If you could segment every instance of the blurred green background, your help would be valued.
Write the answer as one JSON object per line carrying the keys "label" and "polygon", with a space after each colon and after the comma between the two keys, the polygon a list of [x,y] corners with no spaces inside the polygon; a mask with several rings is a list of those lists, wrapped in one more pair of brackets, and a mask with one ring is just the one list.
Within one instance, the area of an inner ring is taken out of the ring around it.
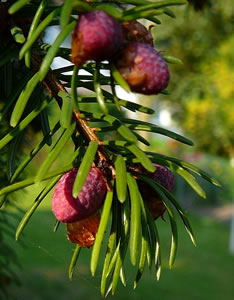
{"label": "blurred green background", "polygon": [[[160,234],[163,255],[162,264],[162,273],[160,281],[156,281],[154,268],[150,273],[146,268],[137,288],[133,291],[133,281],[137,270],[128,264],[129,258],[125,260],[125,270],[127,274],[127,288],[123,287],[120,281],[114,299],[134,299],[139,300],[143,299],[178,300],[200,300],[207,299],[218,300],[222,299],[232,300],[234,294],[233,277],[234,273],[233,266],[233,259],[228,248],[229,233],[228,226],[206,217],[201,217],[189,215],[197,240],[197,247],[194,248],[179,219],[179,242],[178,253],[174,267],[170,270],[168,266],[168,261],[170,242],[169,221],[158,221],[158,227]],[[52,232],[54,217],[50,211],[42,209],[35,213],[23,234],[22,243],[16,242],[12,239],[10,245],[17,253],[21,266],[17,272],[22,285],[11,288],[11,293],[18,299],[48,300],[53,299],[61,300],[66,299],[74,300],[81,299],[101,299],[99,288],[101,273],[99,268],[94,279],[90,276],[89,261],[91,250],[85,249],[81,253],[75,271],[73,281],[68,280],[68,268],[74,247],[66,238],[66,231],[63,223],[56,233]],[[19,220],[14,219],[12,224],[16,225]]]}
{"label": "blurred green background", "polygon": [[[126,270],[128,274],[127,287],[122,287],[120,282],[116,295],[112,299],[134,299],[183,300],[234,300],[234,253],[231,253],[230,244],[231,235],[232,201],[234,197],[234,132],[233,128],[234,120],[234,5],[233,0],[220,1],[193,1],[189,1],[189,6],[175,9],[177,19],[161,18],[162,25],[153,28],[152,32],[155,38],[155,48],[168,55],[172,55],[182,59],[184,65],[170,65],[171,81],[168,88],[169,96],[162,95],[136,98],[135,100],[154,108],[156,112],[150,121],[185,135],[194,141],[195,147],[185,146],[156,135],[150,136],[151,144],[150,151],[166,154],[189,161],[205,170],[221,182],[222,188],[216,188],[203,181],[199,182],[207,193],[207,199],[201,199],[180,179],[176,178],[175,194],[189,213],[194,232],[197,239],[197,248],[193,246],[179,219],[179,245],[177,258],[172,271],[168,267],[168,259],[170,242],[169,221],[158,220],[163,254],[163,267],[161,279],[158,283],[155,278],[155,272],[146,270],[136,290],[133,290],[132,282],[137,270],[126,264]],[[102,299],[99,292],[100,272],[92,279],[89,269],[90,250],[86,249],[81,252],[72,283],[68,278],[68,266],[75,246],[67,240],[65,226],[61,225],[56,233],[53,233],[54,218],[51,211],[50,196],[44,201],[27,225],[20,241],[14,242],[14,232],[24,212],[30,205],[37,195],[37,190],[31,188],[10,196],[15,205],[6,208],[8,226],[2,227],[0,237],[18,256],[19,267],[8,260],[18,277],[20,285],[6,281],[9,292],[16,299],[51,300],[74,299]],[[31,173],[40,164],[40,160],[36,160],[30,168]],[[195,2],[197,9],[204,5],[201,10],[192,8]],[[23,149],[29,147],[26,140]],[[137,117],[145,119],[142,114]],[[7,178],[1,177],[2,182]]]}

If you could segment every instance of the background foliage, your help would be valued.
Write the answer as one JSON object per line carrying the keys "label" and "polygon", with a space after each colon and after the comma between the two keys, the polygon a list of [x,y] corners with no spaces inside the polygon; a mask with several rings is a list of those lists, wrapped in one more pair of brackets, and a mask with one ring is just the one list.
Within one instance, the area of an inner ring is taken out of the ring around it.
{"label": "background foliage", "polygon": [[173,73],[171,87],[174,94],[166,99],[170,101],[170,108],[177,121],[187,134],[193,138],[196,148],[201,151],[228,157],[233,157],[233,143],[234,139],[232,130],[234,113],[233,88],[233,35],[234,22],[232,1],[218,1],[211,3],[201,11],[195,11],[189,7],[179,9],[179,15],[172,26],[168,25],[165,30],[162,31],[155,29],[156,42],[156,46],[161,47],[169,47],[171,54],[176,56],[182,59],[184,65],[173,68]]}

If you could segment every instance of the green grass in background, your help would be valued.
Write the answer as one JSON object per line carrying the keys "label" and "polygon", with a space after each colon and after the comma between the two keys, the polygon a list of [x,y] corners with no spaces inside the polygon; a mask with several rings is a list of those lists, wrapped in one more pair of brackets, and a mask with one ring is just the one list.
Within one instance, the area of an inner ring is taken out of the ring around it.
{"label": "green grass in background", "polygon": [[[115,300],[119,299],[123,300],[127,299],[138,300],[145,299],[170,300],[233,300],[234,292],[233,280],[234,276],[234,257],[229,254],[228,249],[229,229],[227,225],[218,223],[210,219],[192,216],[190,217],[197,239],[197,247],[195,248],[190,241],[179,219],[179,246],[176,262],[172,270],[168,270],[168,258],[170,242],[169,222],[158,221],[162,244],[163,258],[163,267],[161,279],[158,283],[154,277],[154,269],[151,273],[146,269],[135,292],[132,287],[133,280],[137,270],[130,266],[129,262],[125,263],[125,270],[128,280],[126,288],[122,287],[120,282],[115,296],[108,298]],[[24,233],[21,238],[22,244],[11,239],[10,244],[17,252],[22,268],[18,274],[23,285],[11,289],[17,300],[54,300],[81,300],[102,299],[99,292],[100,270],[95,278],[91,277],[89,266],[90,249],[83,249],[79,258],[73,281],[69,281],[67,274],[70,260],[74,246],[66,238],[66,232],[64,224],[60,226],[57,232],[53,233],[54,218],[51,211],[42,208],[35,213],[25,229]],[[19,221],[14,218],[15,227]],[[48,201],[43,207],[48,209]]]}

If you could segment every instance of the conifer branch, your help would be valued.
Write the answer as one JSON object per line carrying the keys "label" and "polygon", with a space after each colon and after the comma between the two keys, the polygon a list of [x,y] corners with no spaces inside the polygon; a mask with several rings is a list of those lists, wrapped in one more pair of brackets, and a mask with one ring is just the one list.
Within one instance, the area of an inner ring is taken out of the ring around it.
{"label": "conifer branch", "polygon": [[[95,160],[96,167],[98,167],[103,174],[106,179],[107,186],[110,191],[112,188],[109,182],[115,175],[115,170],[110,159],[103,146],[102,147],[102,142],[95,133],[93,129],[89,125],[85,119],[81,117],[81,114],[77,111],[73,109],[73,118],[76,122],[77,130],[84,138],[88,145],[90,141],[94,141],[98,142],[99,147],[97,153],[99,159]],[[54,75],[52,70],[50,69],[42,83],[53,97],[55,98],[59,106],[61,107],[63,101],[61,97],[59,96],[59,92],[67,92],[62,84]],[[37,53],[33,52],[32,55],[32,70],[36,73],[40,68],[41,63],[43,59]]]}

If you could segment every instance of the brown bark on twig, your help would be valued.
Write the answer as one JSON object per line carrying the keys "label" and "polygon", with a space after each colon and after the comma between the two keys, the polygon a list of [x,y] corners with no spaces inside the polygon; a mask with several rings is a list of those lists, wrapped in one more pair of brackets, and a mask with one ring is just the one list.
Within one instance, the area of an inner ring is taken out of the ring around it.
{"label": "brown bark on twig", "polygon": [[[103,174],[106,179],[107,186],[110,191],[112,189],[110,181],[115,175],[115,170],[110,160],[108,155],[102,145],[101,141],[94,132],[94,131],[89,125],[85,119],[81,117],[79,112],[74,110],[73,113],[73,118],[76,122],[77,127],[77,131],[81,134],[87,143],[87,144],[91,141],[97,141],[99,146],[98,147],[97,156],[99,157],[95,160],[95,164],[100,170]],[[42,83],[47,89],[51,95],[55,98],[57,102],[61,108],[63,99],[59,96],[59,92],[67,92],[62,83],[58,80],[56,78],[50,69]],[[32,52],[32,68],[34,72],[37,72],[40,68],[41,63],[43,59],[37,54]]]}

